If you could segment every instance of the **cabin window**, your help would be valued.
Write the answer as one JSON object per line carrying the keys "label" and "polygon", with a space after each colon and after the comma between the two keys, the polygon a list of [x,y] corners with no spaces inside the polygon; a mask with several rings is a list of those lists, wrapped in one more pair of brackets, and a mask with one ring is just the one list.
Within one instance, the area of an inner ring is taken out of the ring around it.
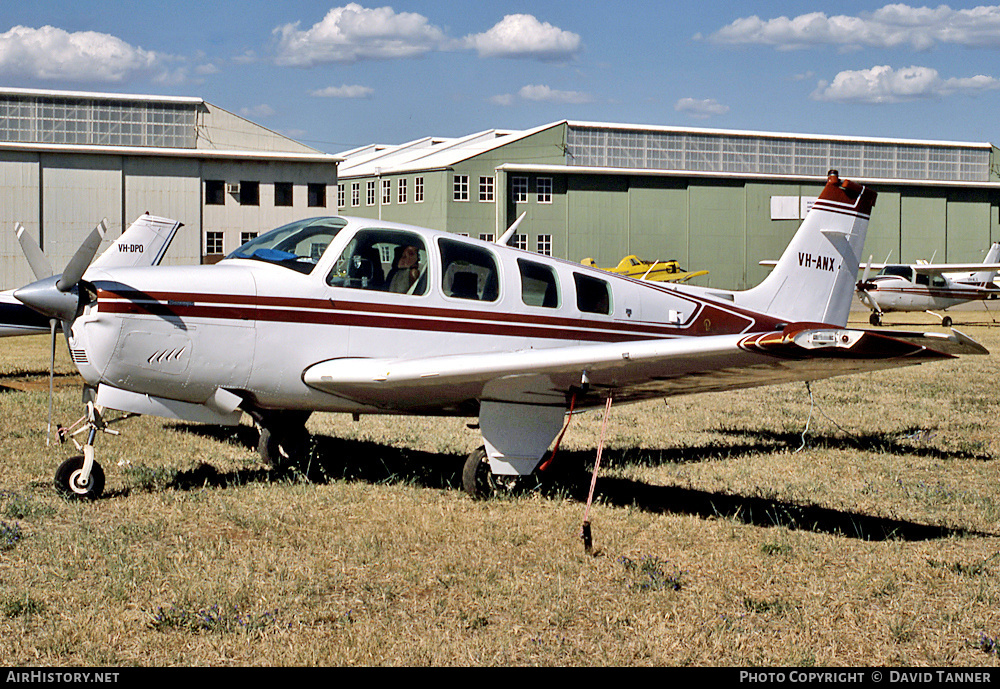
{"label": "cabin window", "polygon": [[607,315],[611,313],[611,293],[609,284],[603,280],[574,272],[574,279],[576,288],[577,306],[581,312]]}
{"label": "cabin window", "polygon": [[454,298],[490,302],[497,301],[499,297],[499,272],[497,263],[493,253],[483,247],[443,238],[438,241],[442,264],[442,288],[445,295]]}
{"label": "cabin window", "polygon": [[397,294],[422,295],[427,292],[427,254],[425,244],[420,236],[409,232],[380,229],[365,229],[358,232],[346,247],[327,278],[327,283],[331,286],[392,292]]}
{"label": "cabin window", "polygon": [[911,267],[903,265],[890,265],[885,267],[880,271],[879,275],[896,276],[901,277],[911,282],[914,282],[913,271]]}
{"label": "cabin window", "polygon": [[559,308],[559,301],[558,283],[555,273],[552,268],[546,265],[523,259],[517,259],[521,283],[521,296],[523,303],[527,305],[548,308]]}
{"label": "cabin window", "polygon": [[916,284],[920,285],[929,286],[930,284],[930,276],[926,274],[917,273],[916,278]]}

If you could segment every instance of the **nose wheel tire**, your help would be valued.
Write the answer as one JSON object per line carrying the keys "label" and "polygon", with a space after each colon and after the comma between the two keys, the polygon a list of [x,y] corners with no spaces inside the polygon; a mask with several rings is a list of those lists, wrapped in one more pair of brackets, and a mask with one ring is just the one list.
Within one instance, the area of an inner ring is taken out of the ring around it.
{"label": "nose wheel tire", "polygon": [[870,316],[869,320],[871,325],[876,326],[882,326],[882,319],[881,314],[874,312]]}
{"label": "nose wheel tire", "polygon": [[95,461],[92,465],[90,475],[86,481],[82,481],[84,456],[74,456],[63,462],[57,469],[54,479],[55,488],[62,495],[68,498],[92,500],[98,498],[102,495],[105,484],[105,476],[101,465]]}

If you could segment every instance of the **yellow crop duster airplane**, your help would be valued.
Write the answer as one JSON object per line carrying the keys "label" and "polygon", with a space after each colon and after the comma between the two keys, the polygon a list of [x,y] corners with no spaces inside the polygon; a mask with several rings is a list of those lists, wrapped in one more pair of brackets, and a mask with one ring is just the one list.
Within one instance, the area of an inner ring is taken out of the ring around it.
{"label": "yellow crop duster airplane", "polygon": [[97,498],[104,488],[104,473],[93,455],[105,408],[214,424],[236,424],[245,412],[260,426],[260,456],[270,464],[301,460],[310,452],[305,422],[312,411],[370,414],[448,415],[477,418],[484,446],[469,455],[463,471],[463,487],[477,497],[492,490],[496,478],[535,474],[562,428],[568,411],[698,392],[738,389],[912,365],[987,351],[960,333],[887,333],[846,327],[875,192],[830,172],[824,189],[770,275],[753,290],[731,291],[632,279],[563,260],[448,233],[372,219],[329,217],[301,220],[260,235],[214,265],[87,269],[99,242],[85,242],[59,278],[47,277],[16,291],[14,297],[46,317],[60,320],[74,363],[84,379],[88,434],[82,457],[70,457],[55,472],[56,487],[70,497]]}
{"label": "yellow crop duster airplane", "polygon": [[[685,271],[677,260],[657,261],[651,261],[640,259],[633,255],[629,255],[622,259],[615,268],[601,268],[601,270],[642,280],[664,282],[685,282],[695,277],[708,274],[708,270],[692,271]],[[586,258],[581,261],[582,264],[590,267],[599,268],[593,258]]]}

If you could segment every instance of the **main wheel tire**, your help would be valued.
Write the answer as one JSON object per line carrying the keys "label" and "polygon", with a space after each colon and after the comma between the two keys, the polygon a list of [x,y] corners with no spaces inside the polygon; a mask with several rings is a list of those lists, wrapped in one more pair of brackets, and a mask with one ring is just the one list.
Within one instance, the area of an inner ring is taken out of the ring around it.
{"label": "main wheel tire", "polygon": [[944,316],[941,323],[942,327],[948,328],[952,326],[953,322],[951,317],[947,316]]}
{"label": "main wheel tire", "polygon": [[292,429],[285,429],[283,433],[279,435],[267,427],[260,427],[260,431],[257,449],[262,461],[271,468],[278,469],[303,462],[308,456],[310,445],[310,436],[305,426]]}
{"label": "main wheel tire", "polygon": [[876,326],[881,326],[882,322],[882,319],[880,314],[873,312],[870,316],[869,320],[871,325]]}
{"label": "main wheel tire", "polygon": [[84,461],[84,456],[75,456],[69,458],[60,465],[55,473],[54,482],[56,490],[62,495],[69,498],[93,500],[98,498],[102,495],[105,484],[105,476],[101,465],[95,461],[92,465],[89,478],[84,484],[79,481],[83,469]]}
{"label": "main wheel tire", "polygon": [[493,493],[492,473],[487,458],[485,447],[481,447],[468,455],[463,468],[462,481],[464,490],[475,499],[484,499],[490,497]]}

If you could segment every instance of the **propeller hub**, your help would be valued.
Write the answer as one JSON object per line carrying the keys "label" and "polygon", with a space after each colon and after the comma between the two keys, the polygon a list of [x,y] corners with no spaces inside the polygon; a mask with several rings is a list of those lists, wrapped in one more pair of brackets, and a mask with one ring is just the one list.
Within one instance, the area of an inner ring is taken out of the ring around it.
{"label": "propeller hub", "polygon": [[54,318],[63,321],[73,321],[76,316],[80,301],[78,291],[75,287],[69,291],[62,291],[57,285],[60,276],[53,276],[24,286],[14,292],[14,297],[30,308],[50,318]]}

